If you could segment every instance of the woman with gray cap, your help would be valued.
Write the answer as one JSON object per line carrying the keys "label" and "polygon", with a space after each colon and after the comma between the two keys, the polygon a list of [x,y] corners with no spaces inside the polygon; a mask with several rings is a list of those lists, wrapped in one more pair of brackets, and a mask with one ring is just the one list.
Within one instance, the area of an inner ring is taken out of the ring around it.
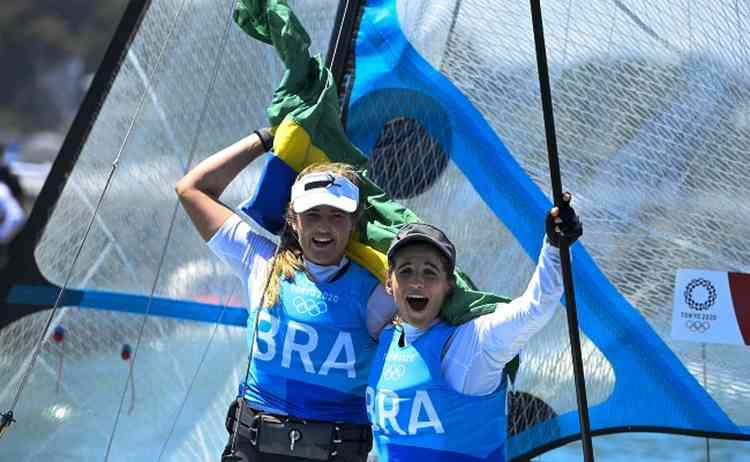
{"label": "woman with gray cap", "polygon": [[219,202],[219,197],[235,176],[251,162],[271,148],[272,136],[268,130],[260,130],[207,158],[183,177],[176,187],[182,205],[211,250],[231,267],[244,283],[249,296],[248,338],[251,352],[248,370],[237,401],[230,408],[226,424],[231,438],[221,460],[274,462],[288,460],[365,461],[371,447],[372,437],[365,410],[364,396],[370,366],[380,332],[395,314],[395,304],[381,284],[368,271],[345,256],[345,249],[362,209],[355,171],[343,164],[315,164],[301,171],[291,189],[291,199],[278,248],[272,242],[257,234],[231,210]]}
{"label": "woman with gray cap", "polygon": [[441,230],[427,224],[410,224],[402,227],[388,250],[389,269],[386,284],[387,291],[393,295],[398,308],[398,324],[382,331],[366,394],[367,411],[373,427],[375,448],[379,462],[398,461],[504,461],[506,377],[503,372],[505,366],[520,350],[526,342],[550,320],[563,292],[558,245],[563,238],[572,244],[582,233],[582,226],[569,203],[570,197],[567,193],[564,207],[551,209],[546,219],[547,238],[539,257],[536,269],[525,292],[508,304],[498,306],[495,312],[474,319],[459,326],[448,325],[438,317],[442,306],[450,296],[455,284],[454,272],[456,249]]}

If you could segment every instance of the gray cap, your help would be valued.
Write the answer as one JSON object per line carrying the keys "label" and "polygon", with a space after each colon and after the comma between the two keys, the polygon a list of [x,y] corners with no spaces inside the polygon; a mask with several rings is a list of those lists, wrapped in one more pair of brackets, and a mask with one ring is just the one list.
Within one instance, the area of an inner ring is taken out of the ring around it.
{"label": "gray cap", "polygon": [[392,261],[395,252],[399,249],[410,243],[423,242],[431,245],[448,258],[449,264],[448,273],[452,273],[455,267],[456,250],[453,244],[441,230],[434,226],[422,223],[410,223],[401,228],[392,241],[387,253],[388,261]]}

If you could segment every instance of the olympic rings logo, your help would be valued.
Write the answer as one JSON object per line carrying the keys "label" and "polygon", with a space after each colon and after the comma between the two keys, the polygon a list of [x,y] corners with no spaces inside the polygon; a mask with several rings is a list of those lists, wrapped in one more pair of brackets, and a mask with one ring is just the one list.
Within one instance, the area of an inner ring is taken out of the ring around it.
{"label": "olympic rings logo", "polygon": [[[699,311],[703,311],[707,310],[716,303],[717,297],[717,293],[716,289],[710,281],[702,278],[697,278],[690,281],[686,287],[683,294],[686,304],[692,309]],[[702,301],[696,301],[694,297],[694,291],[699,288],[703,288],[707,293],[707,297]]]}
{"label": "olympic rings logo", "polygon": [[397,380],[401,378],[405,375],[406,370],[405,365],[401,364],[386,364],[382,371],[382,377],[388,380]]}
{"label": "olympic rings logo", "polygon": [[306,314],[311,316],[316,317],[327,312],[328,308],[327,304],[323,301],[308,300],[302,297],[295,297],[293,304],[296,310],[300,314]]}
{"label": "olympic rings logo", "polygon": [[686,327],[692,332],[703,333],[710,329],[711,325],[708,321],[686,321]]}

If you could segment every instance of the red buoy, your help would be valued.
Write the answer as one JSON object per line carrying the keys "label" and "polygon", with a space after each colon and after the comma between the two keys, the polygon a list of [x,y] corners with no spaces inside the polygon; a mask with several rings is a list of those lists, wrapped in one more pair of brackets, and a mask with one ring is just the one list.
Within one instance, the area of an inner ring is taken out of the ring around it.
{"label": "red buoy", "polygon": [[57,325],[54,330],[53,332],[52,339],[57,343],[61,343],[64,339],[65,331],[63,326],[61,325]]}
{"label": "red buoy", "polygon": [[131,356],[132,350],[129,344],[124,344],[121,351],[121,358],[126,361],[128,361],[129,360]]}

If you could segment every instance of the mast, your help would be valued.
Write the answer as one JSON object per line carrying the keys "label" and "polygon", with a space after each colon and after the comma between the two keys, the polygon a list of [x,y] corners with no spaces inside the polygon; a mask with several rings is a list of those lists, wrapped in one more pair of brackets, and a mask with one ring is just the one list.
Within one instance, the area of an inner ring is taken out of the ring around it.
{"label": "mast", "polygon": [[[589,418],[578,323],[572,274],[572,267],[568,243],[560,242],[561,265],[565,292],[567,320],[570,341],[582,443],[585,462],[593,462],[594,458]],[[563,192],[562,188],[550,85],[543,28],[540,0],[531,0],[531,10],[541,97],[544,117],[545,133],[547,142],[549,165],[554,202],[558,208],[562,205]]]}
{"label": "mast", "polygon": [[10,245],[10,257],[5,268],[0,271],[0,329],[28,314],[51,308],[53,303],[32,305],[9,303],[8,297],[15,285],[31,285],[59,292],[60,287],[50,282],[43,276],[36,263],[34,256],[34,251],[55,208],[69,176],[75,165],[102,106],[108,95],[115,77],[126,57],[131,43],[147,11],[151,4],[151,0],[130,0],[125,10],[99,67],[55,160],[23,230]]}
{"label": "mast", "polygon": [[358,21],[363,5],[362,0],[340,0],[326,58],[326,64],[331,70],[338,92],[340,100],[340,109],[342,125],[346,126],[346,119],[350,92],[349,88],[353,81],[353,77],[349,75],[354,60],[353,56],[355,48],[353,44],[356,34]]}

